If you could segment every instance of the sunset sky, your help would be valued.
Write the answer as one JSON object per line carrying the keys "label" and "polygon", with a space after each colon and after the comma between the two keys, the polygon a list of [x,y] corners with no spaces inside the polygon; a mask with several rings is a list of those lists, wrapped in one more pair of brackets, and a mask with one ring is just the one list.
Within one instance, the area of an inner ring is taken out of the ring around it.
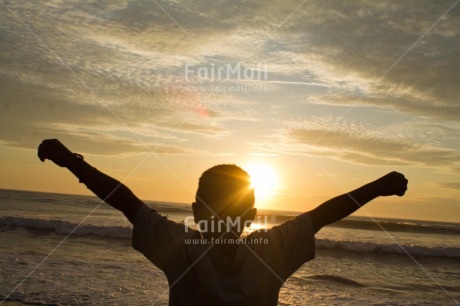
{"label": "sunset sky", "polygon": [[[68,171],[38,160],[35,150],[44,138],[57,138],[100,170],[124,182],[142,199],[189,203],[193,202],[199,176],[206,169],[216,164],[233,163],[250,168],[261,164],[272,169],[274,178],[269,195],[260,196],[256,207],[285,210],[306,211],[332,197],[351,190],[394,170],[404,173],[409,180],[409,189],[405,197],[380,198],[357,213],[364,216],[451,221],[460,222],[460,5],[455,1],[83,1],[10,1],[0,0],[0,188],[84,194],[91,194]],[[224,76],[229,68],[238,67],[249,74]],[[210,75],[219,69],[224,72],[220,77]]]}

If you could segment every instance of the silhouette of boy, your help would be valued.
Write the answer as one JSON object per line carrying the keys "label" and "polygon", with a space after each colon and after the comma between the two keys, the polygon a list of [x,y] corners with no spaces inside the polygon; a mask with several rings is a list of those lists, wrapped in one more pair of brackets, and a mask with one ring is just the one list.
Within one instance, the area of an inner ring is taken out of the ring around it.
{"label": "silhouette of boy", "polygon": [[50,160],[59,166],[68,168],[75,176],[100,198],[123,213],[133,225],[132,246],[164,272],[168,280],[170,292],[169,305],[277,305],[279,291],[285,280],[307,261],[315,257],[315,244],[314,235],[324,226],[335,222],[351,214],[363,205],[379,196],[404,195],[408,181],[401,173],[392,172],[355,190],[327,201],[314,209],[271,229],[253,232],[246,237],[243,244],[240,236],[244,225],[248,226],[257,213],[254,207],[254,190],[250,188],[249,175],[242,169],[235,165],[218,165],[207,170],[201,175],[195,201],[192,205],[195,222],[202,225],[201,232],[167,219],[138,199],[125,185],[97,170],[84,161],[82,156],[71,152],[57,139],[43,141],[39,146],[38,155],[41,161]]}

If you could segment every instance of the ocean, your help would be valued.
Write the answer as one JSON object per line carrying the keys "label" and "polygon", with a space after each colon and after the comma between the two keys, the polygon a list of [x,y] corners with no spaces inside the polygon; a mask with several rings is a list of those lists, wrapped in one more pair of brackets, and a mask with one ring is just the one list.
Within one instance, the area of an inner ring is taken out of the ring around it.
{"label": "ocean", "polygon": [[[162,272],[131,247],[131,226],[122,214],[95,197],[10,190],[0,190],[0,302],[6,305],[14,303],[49,305],[168,305],[168,284]],[[280,293],[279,305],[458,305],[460,300],[460,224],[423,221],[384,219],[371,220],[364,218],[349,217],[332,226],[324,227],[316,236],[316,258],[302,266],[284,285]],[[158,202],[145,202],[174,221],[181,222],[192,213],[189,205]],[[268,227],[284,222],[297,214],[293,212],[259,210],[260,220],[268,220]],[[256,224],[250,231],[258,228]]]}

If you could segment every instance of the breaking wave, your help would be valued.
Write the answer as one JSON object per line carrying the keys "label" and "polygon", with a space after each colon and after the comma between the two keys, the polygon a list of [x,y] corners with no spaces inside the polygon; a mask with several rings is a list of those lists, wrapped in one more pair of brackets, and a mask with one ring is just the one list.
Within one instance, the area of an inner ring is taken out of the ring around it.
{"label": "breaking wave", "polygon": [[[77,236],[92,236],[106,238],[130,239],[132,228],[129,226],[105,226],[86,224],[82,224],[66,221],[48,219],[2,216],[0,219],[0,226],[12,226],[35,230],[46,230],[61,234],[71,234]],[[318,249],[338,249],[346,251],[362,253],[366,252],[377,253],[383,253],[407,255],[427,257],[442,257],[447,258],[460,259],[460,248],[452,247],[433,247],[413,244],[409,245],[401,245],[396,243],[386,244],[382,244],[371,242],[349,241],[344,241],[325,239],[316,239],[316,245]]]}

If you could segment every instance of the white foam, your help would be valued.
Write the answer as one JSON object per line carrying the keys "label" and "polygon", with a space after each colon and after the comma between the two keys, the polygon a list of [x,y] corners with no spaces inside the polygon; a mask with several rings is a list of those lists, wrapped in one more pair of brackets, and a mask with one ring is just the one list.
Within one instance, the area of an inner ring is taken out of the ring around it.
{"label": "white foam", "polygon": [[460,248],[452,247],[433,247],[418,245],[385,244],[371,242],[349,241],[341,241],[326,239],[316,239],[316,245],[318,248],[339,249],[354,252],[377,252],[399,254],[406,254],[408,253],[414,256],[443,257],[458,259],[460,259]]}
{"label": "white foam", "polygon": [[[108,226],[84,224],[80,225],[73,222],[49,219],[30,218],[6,216],[0,217],[0,225],[15,226],[25,228],[43,230],[50,230],[60,234],[68,234],[74,231],[71,235],[82,236],[94,236],[108,238],[118,238],[127,239],[131,238],[132,227],[128,226]],[[415,256],[442,257],[460,259],[460,248],[452,247],[433,247],[413,244],[409,245],[387,244],[371,242],[335,240],[325,239],[316,239],[316,246],[319,248],[334,249],[339,249],[352,252],[374,252],[398,254],[404,254],[408,253]]]}
{"label": "white foam", "polygon": [[65,221],[49,219],[28,218],[7,216],[0,217],[0,225],[4,225],[15,226],[32,229],[47,230],[51,230],[60,234],[69,234],[74,231],[72,234],[78,236],[85,236],[89,235],[93,236],[109,238],[131,238],[131,227],[125,226],[101,226],[85,224],[81,224]]}

